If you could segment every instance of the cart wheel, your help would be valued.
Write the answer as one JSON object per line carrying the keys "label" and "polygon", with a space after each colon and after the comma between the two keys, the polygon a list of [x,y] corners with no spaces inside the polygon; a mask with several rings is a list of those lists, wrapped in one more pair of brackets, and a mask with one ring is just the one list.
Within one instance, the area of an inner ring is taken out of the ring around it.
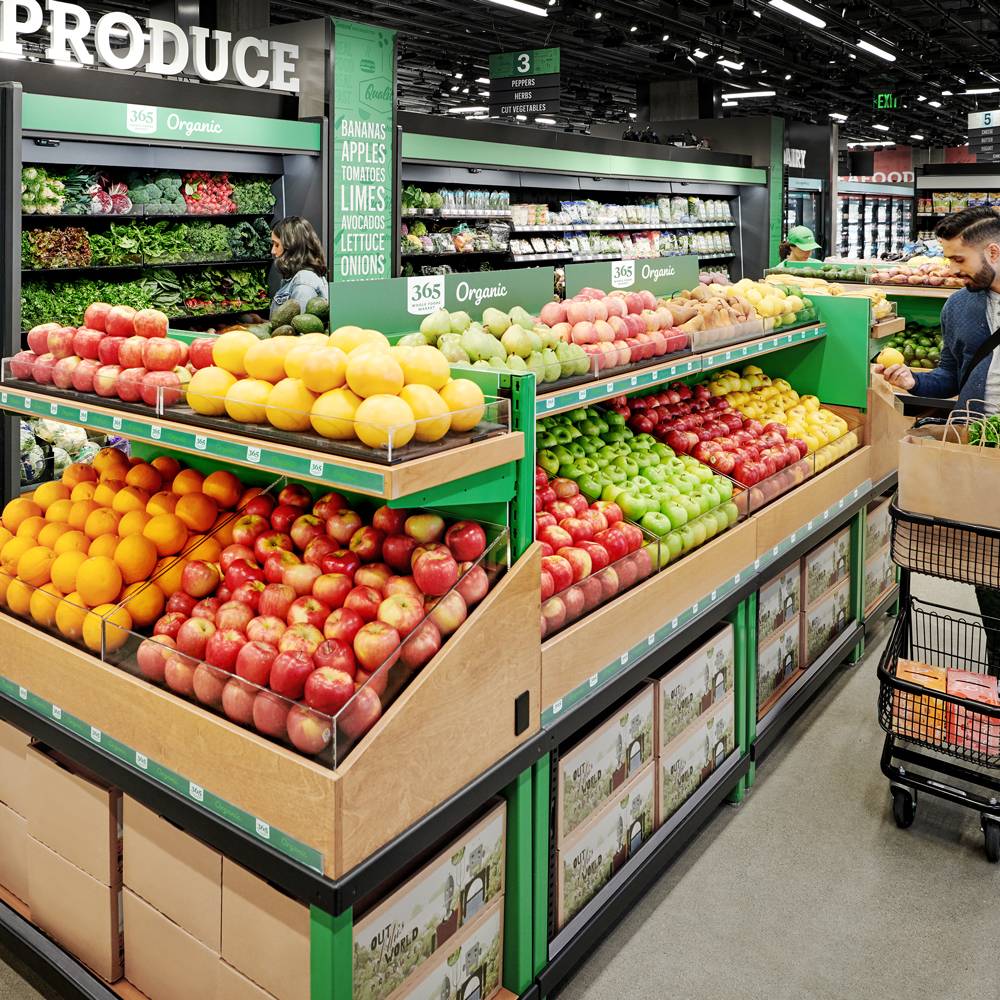
{"label": "cart wheel", "polygon": [[[893,814],[897,827],[904,829],[911,826],[915,816],[915,800],[910,791],[893,787],[892,791],[893,801]],[[1000,833],[1000,827],[997,832]]]}
{"label": "cart wheel", "polygon": [[986,855],[989,862],[996,863],[1000,860],[1000,824],[988,821],[983,821],[983,827]]}

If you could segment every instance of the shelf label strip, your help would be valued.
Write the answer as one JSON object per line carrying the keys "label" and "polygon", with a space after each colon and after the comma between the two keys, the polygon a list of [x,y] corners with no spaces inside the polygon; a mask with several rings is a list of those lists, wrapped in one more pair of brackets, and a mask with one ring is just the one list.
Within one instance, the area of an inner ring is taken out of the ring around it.
{"label": "shelf label strip", "polygon": [[83,740],[92,743],[129,766],[139,771],[223,820],[266,843],[271,847],[295,861],[323,875],[323,856],[317,851],[208,791],[159,763],[134,750],[105,733],[0,675],[0,692],[21,703],[41,718],[51,720]]}

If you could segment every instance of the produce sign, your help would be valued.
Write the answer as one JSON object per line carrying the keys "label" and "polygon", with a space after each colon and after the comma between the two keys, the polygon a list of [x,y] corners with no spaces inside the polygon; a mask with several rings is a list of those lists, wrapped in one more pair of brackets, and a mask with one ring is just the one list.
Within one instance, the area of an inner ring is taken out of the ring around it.
{"label": "produce sign", "polygon": [[335,120],[332,158],[333,176],[333,250],[332,277],[335,282],[382,279],[392,274],[394,177],[395,31],[335,19],[333,59]]}
{"label": "produce sign", "polygon": [[565,268],[567,297],[573,297],[588,287],[605,288],[628,291],[647,290],[658,296],[668,296],[680,290],[691,288],[699,283],[698,257],[683,256],[652,260],[630,260],[569,264]]}
{"label": "produce sign", "polygon": [[519,114],[536,116],[558,113],[560,106],[560,48],[550,48],[494,54],[490,56],[490,114],[505,117]]}

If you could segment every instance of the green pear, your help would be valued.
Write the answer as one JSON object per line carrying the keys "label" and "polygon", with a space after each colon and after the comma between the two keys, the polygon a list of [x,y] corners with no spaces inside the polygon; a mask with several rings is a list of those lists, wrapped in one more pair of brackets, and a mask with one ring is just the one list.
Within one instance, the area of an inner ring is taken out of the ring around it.
{"label": "green pear", "polygon": [[564,342],[558,345],[555,349],[555,354],[560,363],[561,371],[561,377],[567,378],[573,375],[575,371],[576,363],[571,350],[571,345]]}
{"label": "green pear", "polygon": [[461,345],[473,361],[482,360],[489,356],[489,335],[482,330],[471,326],[461,337]]}
{"label": "green pear", "polygon": [[544,349],[545,345],[544,341],[537,331],[530,329],[526,331],[531,341],[531,350],[534,351]]}
{"label": "green pear", "polygon": [[530,330],[535,323],[535,317],[531,316],[526,310],[519,306],[515,306],[510,311],[509,315],[511,323]]}
{"label": "green pear", "polygon": [[426,337],[429,344],[433,345],[440,335],[451,332],[451,318],[447,310],[439,309],[424,318],[420,326],[420,332]]}
{"label": "green pear", "polygon": [[520,326],[515,324],[508,328],[501,337],[501,343],[508,355],[515,355],[525,359],[532,353],[533,347],[531,336],[528,332]]}
{"label": "green pear", "polygon": [[460,342],[455,341],[443,346],[439,345],[439,349],[450,364],[466,364],[470,363],[470,358],[467,352],[465,351]]}
{"label": "green pear", "polygon": [[491,367],[488,361],[484,360],[477,360],[472,366],[474,369],[489,370]]}
{"label": "green pear", "polygon": [[427,346],[429,342],[427,338],[423,333],[415,332],[404,336],[397,342],[401,346]]}
{"label": "green pear", "polygon": [[499,336],[507,330],[511,324],[511,320],[507,313],[494,308],[487,308],[483,314],[482,324],[492,335]]}
{"label": "green pear", "polygon": [[574,344],[570,346],[575,365],[573,375],[584,375],[590,370],[591,364],[591,359],[582,346]]}
{"label": "green pear", "polygon": [[524,358],[517,355],[510,355],[507,359],[507,366],[510,372],[521,374],[529,372]]}
{"label": "green pear", "polygon": [[545,364],[541,352],[535,351],[526,360],[527,369],[535,374],[537,383],[543,381],[545,373]]}
{"label": "green pear", "polygon": [[460,334],[464,332],[468,329],[472,322],[471,318],[467,312],[463,311],[458,311],[450,314],[450,322],[451,332]]}
{"label": "green pear", "polygon": [[507,353],[498,337],[488,333],[485,334],[484,347],[485,353],[481,355],[486,358],[493,357],[505,358]]}
{"label": "green pear", "polygon": [[542,352],[542,358],[545,368],[544,382],[550,382],[555,381],[561,377],[561,365],[555,353],[552,349],[547,349]]}
{"label": "green pear", "polygon": [[509,370],[506,364],[506,359],[498,356],[489,357],[487,364],[490,369],[497,371],[505,372]]}

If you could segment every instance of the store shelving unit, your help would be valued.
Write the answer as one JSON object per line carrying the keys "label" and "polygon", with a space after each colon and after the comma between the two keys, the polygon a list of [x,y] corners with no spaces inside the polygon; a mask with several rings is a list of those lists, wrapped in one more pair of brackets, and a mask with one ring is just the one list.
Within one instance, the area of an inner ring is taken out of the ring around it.
{"label": "store shelving unit", "polygon": [[912,189],[907,185],[870,183],[850,181],[840,181],[837,188],[838,198],[835,219],[839,230],[835,234],[837,251],[841,256],[870,258],[898,252],[912,236],[914,213],[914,201]]}

